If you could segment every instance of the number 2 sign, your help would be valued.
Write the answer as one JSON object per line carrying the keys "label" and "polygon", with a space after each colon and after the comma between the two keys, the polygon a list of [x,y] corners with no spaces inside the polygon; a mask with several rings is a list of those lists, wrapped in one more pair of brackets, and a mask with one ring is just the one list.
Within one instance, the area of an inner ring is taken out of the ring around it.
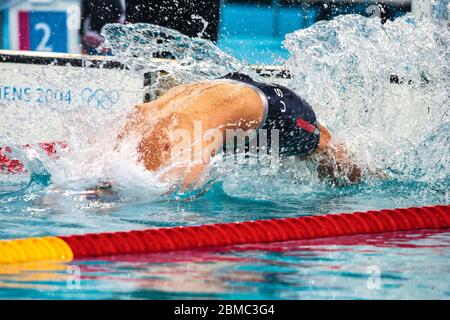
{"label": "number 2 sign", "polygon": [[68,38],[67,25],[66,21],[67,17],[66,12],[44,11],[37,11],[33,12],[19,11],[19,46],[20,50],[26,50],[50,52],[68,52]]}

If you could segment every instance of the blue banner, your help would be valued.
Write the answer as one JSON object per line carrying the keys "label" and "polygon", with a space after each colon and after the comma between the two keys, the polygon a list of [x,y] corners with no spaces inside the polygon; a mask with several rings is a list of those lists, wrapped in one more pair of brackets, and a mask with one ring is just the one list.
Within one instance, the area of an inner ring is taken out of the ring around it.
{"label": "blue banner", "polygon": [[68,52],[68,33],[66,21],[67,17],[65,12],[36,11],[36,12],[29,12],[31,50],[35,51],[56,52],[61,52],[65,53]]}

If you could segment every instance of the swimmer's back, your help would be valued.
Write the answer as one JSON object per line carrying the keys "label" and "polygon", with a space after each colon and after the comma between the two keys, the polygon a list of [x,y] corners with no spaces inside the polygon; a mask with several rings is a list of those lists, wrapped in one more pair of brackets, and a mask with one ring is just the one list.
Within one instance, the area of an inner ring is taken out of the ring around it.
{"label": "swimmer's back", "polygon": [[[201,127],[201,136],[209,129],[219,129],[224,138],[226,129],[234,129],[238,126],[245,130],[258,128],[260,124],[258,119],[262,119],[264,107],[257,93],[248,87],[237,84],[210,81],[178,86],[171,89],[159,99],[151,102],[138,105],[128,118],[123,130],[119,136],[119,141],[131,134],[137,134],[141,139],[138,148],[141,160],[149,171],[155,171],[171,161],[171,152],[174,148],[173,133],[177,130],[186,130],[192,139],[195,135],[194,129]],[[215,141],[213,146],[207,145],[205,150],[213,149],[217,151],[221,148],[224,141]]]}

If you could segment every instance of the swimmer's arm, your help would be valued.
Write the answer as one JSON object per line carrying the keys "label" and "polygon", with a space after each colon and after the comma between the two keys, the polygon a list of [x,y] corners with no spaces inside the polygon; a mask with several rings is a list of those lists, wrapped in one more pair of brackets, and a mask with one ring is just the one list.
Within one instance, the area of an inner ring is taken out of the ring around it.
{"label": "swimmer's arm", "polygon": [[197,189],[204,185],[205,181],[206,174],[208,166],[208,163],[196,163],[198,164],[184,165],[177,166],[161,174],[159,178],[162,182],[167,183],[173,187],[180,187],[182,192],[189,190]]}
{"label": "swimmer's arm", "polygon": [[[260,125],[259,120],[254,119],[262,119],[263,111],[263,106],[260,98],[256,92],[246,87],[234,86],[227,84],[204,83],[197,85],[208,89],[204,89],[200,97],[190,100],[191,105],[186,105],[185,110],[187,110],[184,116],[178,115],[178,129],[183,128],[189,132],[189,137],[195,137],[193,125],[193,119],[198,118],[203,124],[203,131],[201,141],[194,142],[189,149],[191,155],[195,155],[195,159],[191,159],[183,162],[177,161],[176,142],[171,144],[170,149],[173,156],[171,163],[181,163],[165,174],[163,179],[169,181],[179,177],[183,177],[181,184],[182,188],[187,189],[194,189],[200,187],[206,183],[207,173],[212,158],[222,150],[225,140],[227,129],[256,130]],[[181,87],[177,87],[159,99],[160,101],[172,93],[180,94],[176,92]],[[196,155],[200,149],[201,155]],[[256,104],[260,108],[253,108]],[[171,141],[178,141],[172,137]],[[221,98],[226,95],[227,99]],[[214,117],[209,116],[214,113]]]}
{"label": "swimmer's arm", "polygon": [[318,174],[321,179],[328,180],[335,184],[351,184],[358,183],[362,177],[362,170],[360,166],[355,163],[352,155],[343,143],[338,143],[333,141],[329,132],[327,129],[319,124],[321,135],[318,148],[312,156],[318,160]]}
{"label": "swimmer's arm", "polygon": [[197,146],[195,143],[189,146],[184,149],[175,143],[175,144],[171,146],[171,159],[167,165],[170,169],[166,171],[160,176],[160,180],[167,183],[180,186],[182,191],[188,190],[197,189],[205,185],[207,177],[209,166],[213,157],[220,152],[223,146],[223,137],[219,130],[213,129],[206,132],[201,142]]}
{"label": "swimmer's arm", "polygon": [[149,102],[139,104],[134,107],[127,117],[125,124],[120,131],[117,137],[118,142],[119,142],[128,136],[132,132],[138,132],[145,124],[147,119],[147,115],[150,110],[154,110],[156,112],[160,114],[165,107],[178,95],[182,95],[183,91],[186,91],[187,85],[179,85],[170,89],[163,95],[157,99]]}

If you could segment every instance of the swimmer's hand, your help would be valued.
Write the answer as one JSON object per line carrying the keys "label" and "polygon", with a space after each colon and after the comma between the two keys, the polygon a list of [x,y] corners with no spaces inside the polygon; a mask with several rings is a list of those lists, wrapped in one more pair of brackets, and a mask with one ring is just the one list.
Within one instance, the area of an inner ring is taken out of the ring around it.
{"label": "swimmer's hand", "polygon": [[359,165],[354,164],[352,161],[351,156],[344,152],[343,152],[341,147],[338,147],[337,149],[321,154],[318,166],[318,173],[320,178],[324,180],[330,180],[333,184],[338,185],[344,185],[355,184],[360,182],[362,177],[362,170]]}
{"label": "swimmer's hand", "polygon": [[112,186],[111,182],[107,181],[101,181],[98,185],[91,189],[87,190],[84,192],[82,194],[86,200],[94,201],[105,200],[110,201],[114,201],[111,199],[116,199],[117,197],[116,193],[112,190]]}
{"label": "swimmer's hand", "polygon": [[206,181],[206,177],[208,169],[208,163],[198,163],[196,164],[185,164],[173,167],[170,169],[163,172],[158,176],[162,183],[166,183],[172,186],[170,192],[177,190],[181,192],[188,192],[189,190],[193,190],[200,189],[204,185]]}
{"label": "swimmer's hand", "polygon": [[363,171],[360,166],[353,161],[353,157],[344,144],[332,141],[331,135],[327,129],[319,124],[318,126],[320,130],[321,134],[318,149],[313,153],[313,157],[318,161],[318,173],[320,178],[324,180],[328,180],[336,185],[346,185],[358,183],[361,181]]}
{"label": "swimmer's hand", "polygon": [[388,174],[384,171],[374,168],[355,163],[354,157],[344,144],[333,141],[329,132],[327,129],[320,125],[318,126],[322,134],[321,135],[318,148],[317,149],[313,156],[318,162],[318,173],[320,178],[324,180],[328,180],[332,183],[339,186],[359,183],[362,179],[364,177],[387,179],[389,178]]}

